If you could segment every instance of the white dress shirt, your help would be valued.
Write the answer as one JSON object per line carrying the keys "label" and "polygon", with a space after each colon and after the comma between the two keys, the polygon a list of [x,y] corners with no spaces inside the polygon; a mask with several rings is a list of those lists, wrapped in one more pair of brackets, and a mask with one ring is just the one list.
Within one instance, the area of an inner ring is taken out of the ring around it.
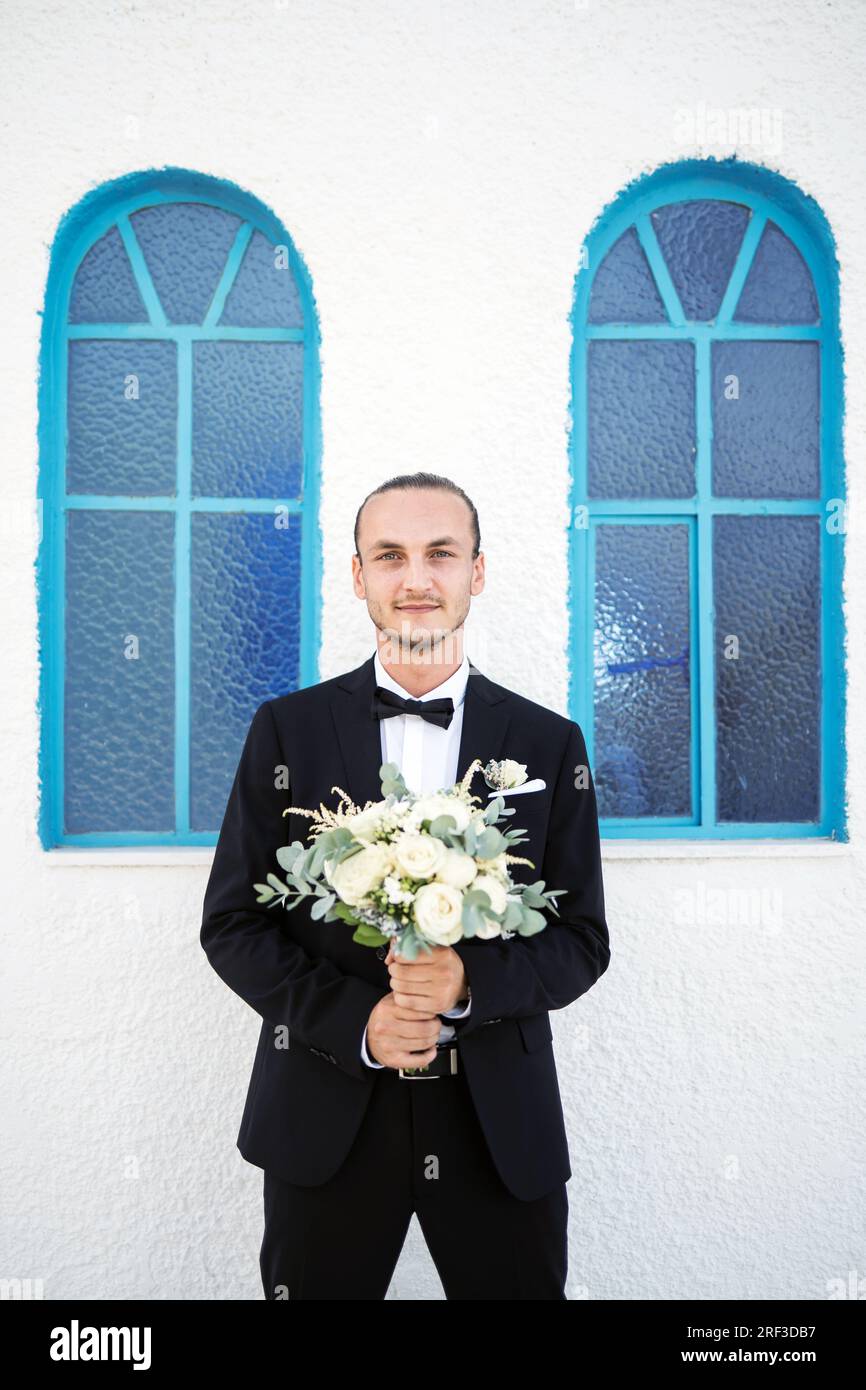
{"label": "white dress shirt", "polygon": [[[458,760],[466,689],[469,673],[469,661],[465,653],[460,667],[442,683],[425,694],[415,697],[390,676],[382,664],[377,651],[374,656],[375,683],[405,698],[417,698],[423,701],[452,697],[455,712],[447,729],[411,714],[400,714],[380,720],[382,762],[392,762],[398,766],[409,791],[422,794],[453,785],[459,777]],[[471,1012],[471,997],[465,1009],[457,1008],[442,1012],[442,1017],[463,1018]],[[365,1028],[361,1046],[361,1057],[365,1064],[374,1068],[383,1068],[367,1053]],[[455,1034],[455,1028],[442,1024],[438,1045],[449,1041]]]}

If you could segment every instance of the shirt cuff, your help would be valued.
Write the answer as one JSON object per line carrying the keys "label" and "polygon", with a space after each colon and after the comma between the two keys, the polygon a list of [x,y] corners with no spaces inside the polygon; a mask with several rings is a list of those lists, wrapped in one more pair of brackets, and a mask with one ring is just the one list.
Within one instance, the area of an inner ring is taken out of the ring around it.
{"label": "shirt cuff", "polygon": [[450,1010],[441,1012],[440,1016],[446,1018],[462,1018],[469,1015],[471,1008],[471,992],[466,1005],[463,1009],[458,1006]]}
{"label": "shirt cuff", "polygon": [[379,1063],[371,1058],[368,1053],[366,1047],[367,1029],[365,1026],[361,1047],[361,1060],[369,1067],[377,1069],[384,1069],[384,1064]]}

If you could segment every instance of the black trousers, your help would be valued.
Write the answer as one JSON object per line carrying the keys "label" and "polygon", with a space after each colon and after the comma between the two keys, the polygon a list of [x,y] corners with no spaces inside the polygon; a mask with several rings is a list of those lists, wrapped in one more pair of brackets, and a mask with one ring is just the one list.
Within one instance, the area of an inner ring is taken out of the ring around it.
{"label": "black trousers", "polygon": [[392,1068],[377,1073],[366,1113],[344,1164],[328,1182],[308,1188],[291,1184],[266,1170],[264,1174],[264,1235],[259,1259],[265,1299],[384,1300],[414,1211],[448,1299],[565,1300],[568,1200],[565,1183],[536,1201],[522,1202],[507,1189],[496,1171],[474,1108],[465,1074],[422,1080],[401,1079]]}

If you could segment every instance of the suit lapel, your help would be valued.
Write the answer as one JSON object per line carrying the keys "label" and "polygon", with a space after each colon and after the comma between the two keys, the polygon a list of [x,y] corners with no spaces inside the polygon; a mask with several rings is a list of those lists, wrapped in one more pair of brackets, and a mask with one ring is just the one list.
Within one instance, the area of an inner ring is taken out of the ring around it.
{"label": "suit lapel", "polygon": [[[380,721],[372,715],[371,708],[375,686],[374,658],[372,654],[362,665],[338,679],[330,701],[331,713],[337,743],[346,772],[342,788],[359,807],[382,798],[379,767],[382,763]],[[508,691],[489,680],[470,662],[466,691],[459,751],[457,780],[461,779],[474,758],[481,758],[482,764],[501,757],[510,714]],[[470,790],[483,796],[484,784],[477,771],[470,785]]]}

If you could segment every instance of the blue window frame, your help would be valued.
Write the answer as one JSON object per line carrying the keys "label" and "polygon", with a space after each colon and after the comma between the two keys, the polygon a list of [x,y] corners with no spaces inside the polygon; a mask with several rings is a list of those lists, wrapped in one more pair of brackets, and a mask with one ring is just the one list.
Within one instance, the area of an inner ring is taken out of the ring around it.
{"label": "blue window frame", "polygon": [[309,277],[285,227],[265,206],[235,186],[188,171],[168,169],[129,176],[98,188],[64,217],[53,246],[43,322],[40,388],[40,448],[41,842],[53,845],[214,845],[240,752],[254,709],[264,700],[318,681],[320,554],[318,513],[320,450],[318,327]]}
{"label": "blue window frame", "polygon": [[611,838],[847,838],[844,803],[844,630],[841,604],[845,521],[838,285],[832,235],[818,207],[778,174],[737,161],[687,161],[637,181],[605,211],[585,243],[572,311],[571,711],[584,729],[598,798],[601,834]]}

